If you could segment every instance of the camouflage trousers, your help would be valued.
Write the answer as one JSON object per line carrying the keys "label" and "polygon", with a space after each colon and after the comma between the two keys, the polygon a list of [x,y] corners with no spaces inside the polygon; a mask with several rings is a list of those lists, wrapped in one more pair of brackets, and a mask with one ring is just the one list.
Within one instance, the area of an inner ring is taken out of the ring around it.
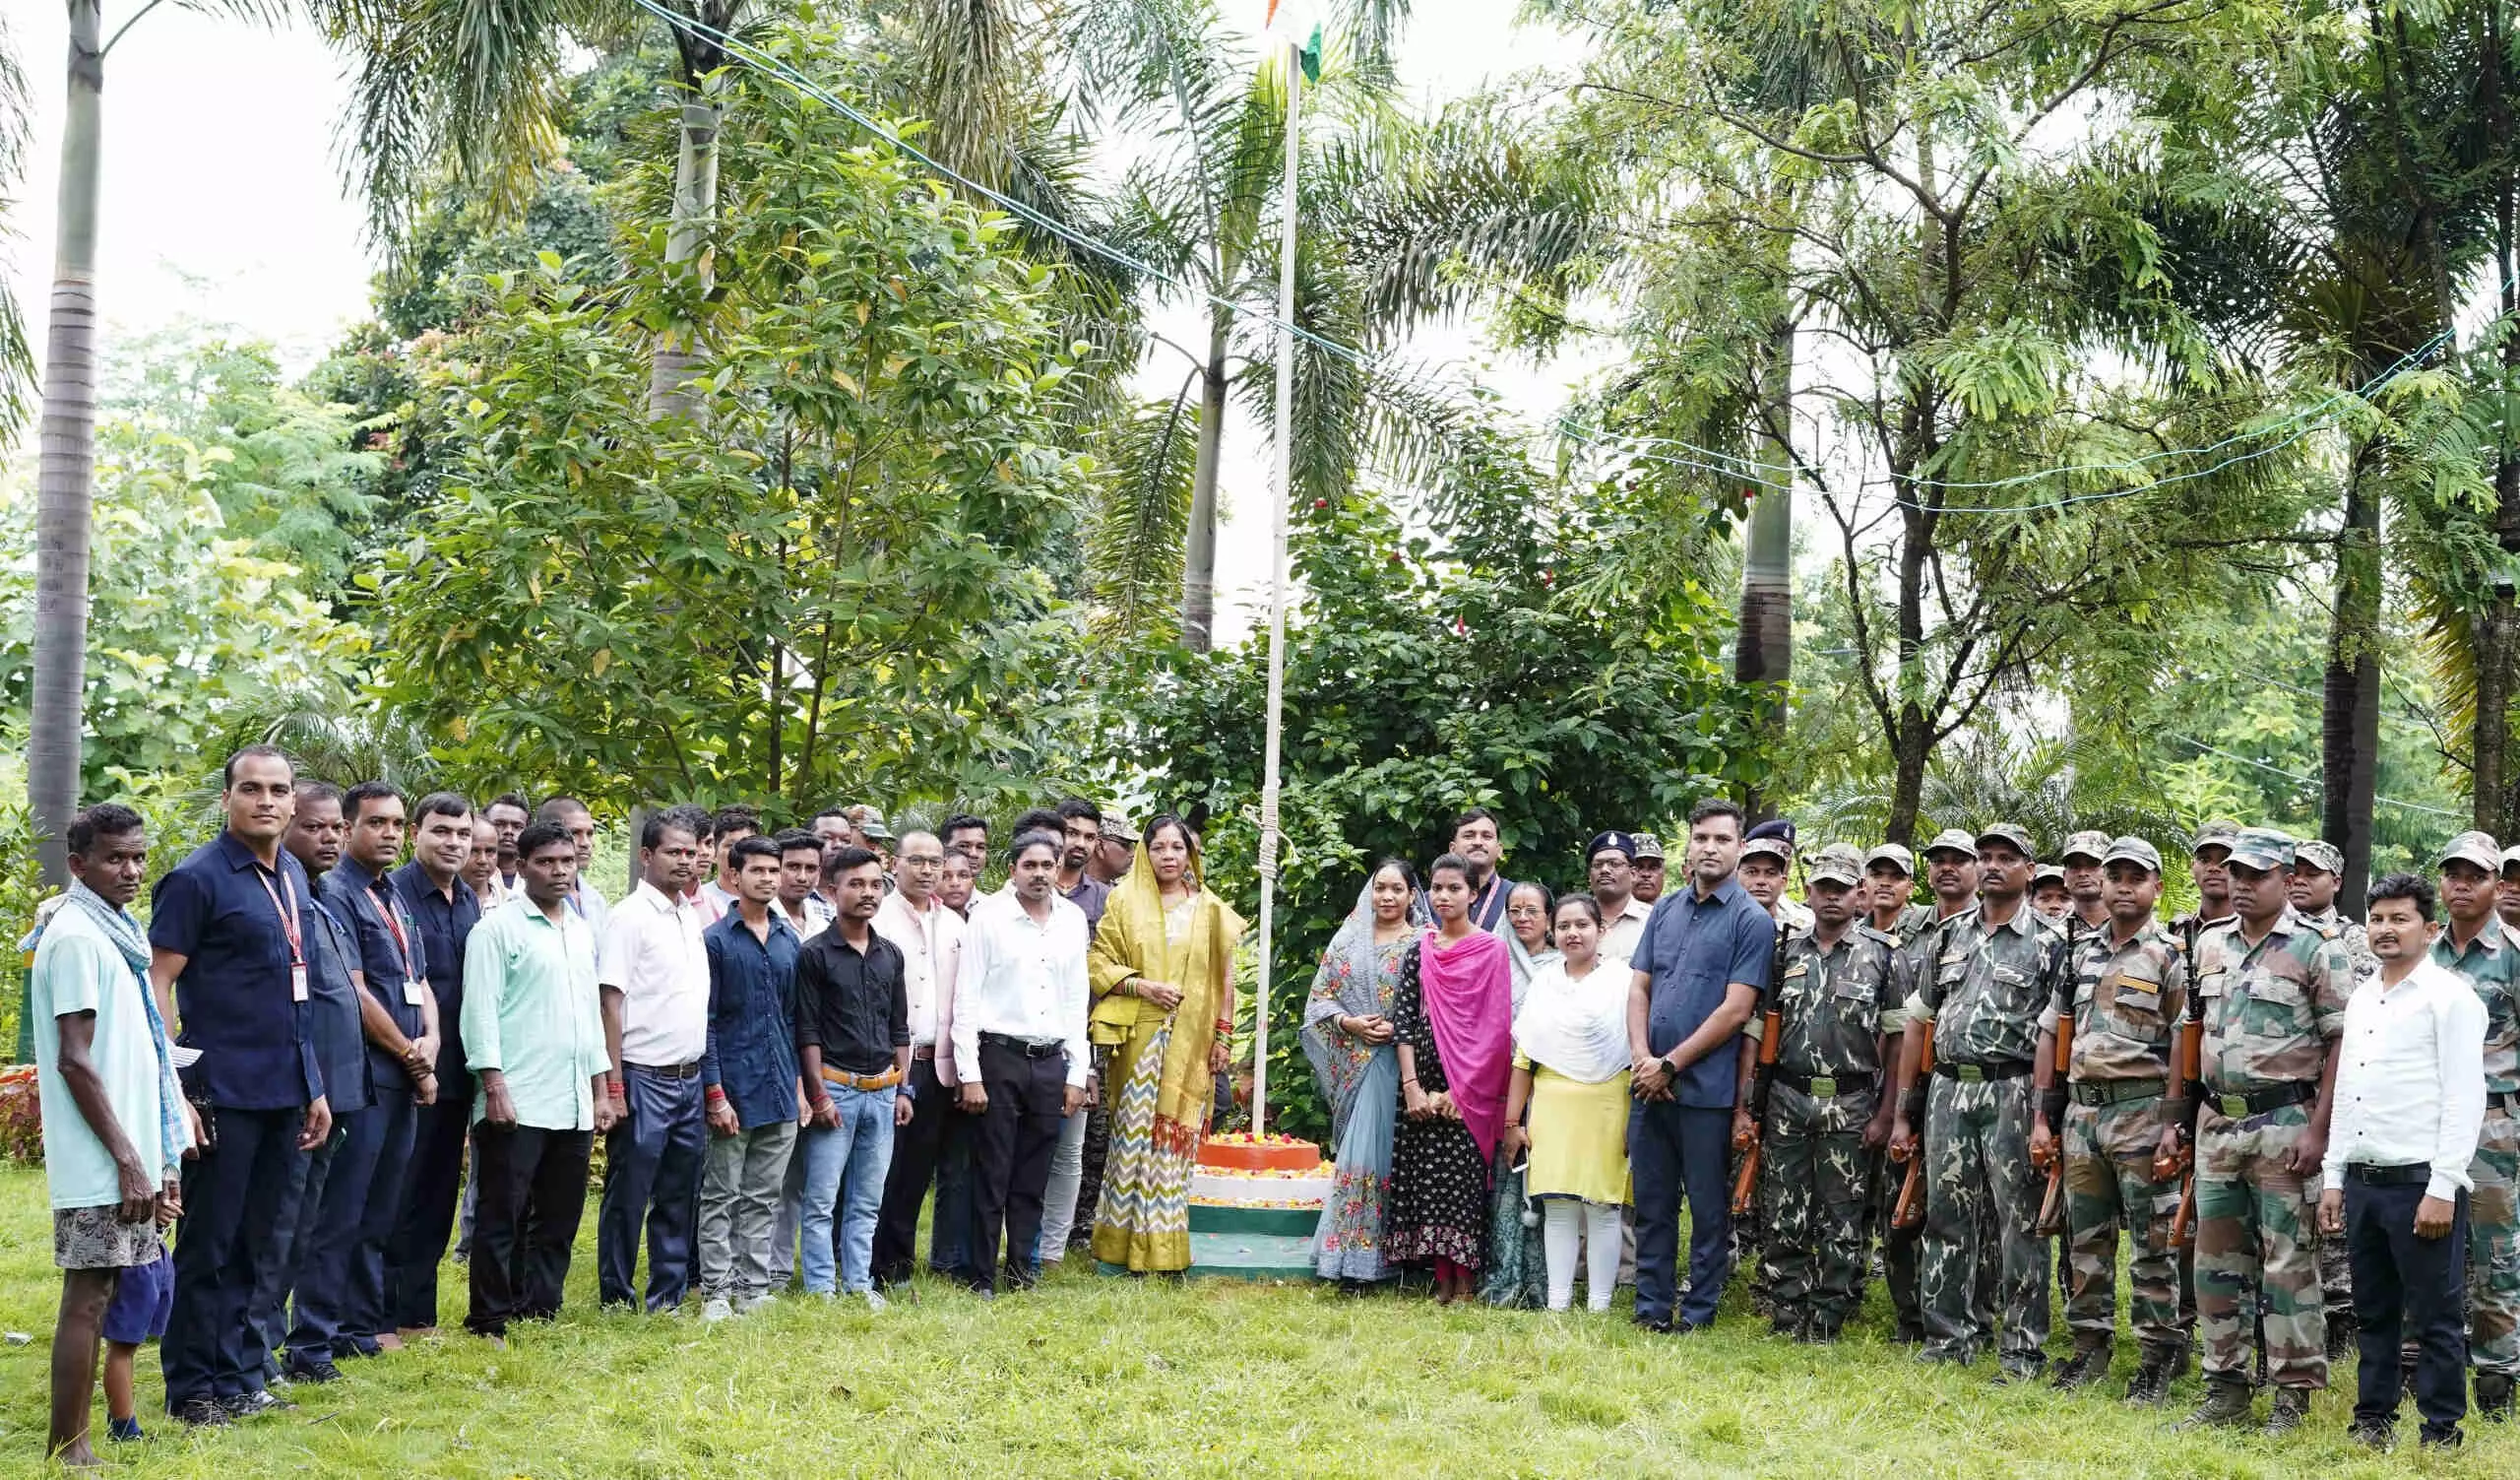
{"label": "camouflage trousers", "polygon": [[2252,1362],[2251,1333],[2242,1299],[2255,1286],[2271,1380],[2276,1385],[2313,1389],[2327,1386],[2324,1308],[2312,1239],[2317,1182],[2316,1168],[2307,1178],[2286,1166],[2286,1157],[2306,1133],[2308,1107],[2294,1105],[2242,1120],[2227,1119],[2210,1100],[2200,1111],[2197,1138],[2195,1273],[2196,1301],[2206,1373],[2247,1378]]}
{"label": "camouflage trousers", "polygon": [[1765,1270],[1775,1319],[1792,1324],[1805,1315],[1832,1328],[1842,1325],[1860,1305],[1868,1249],[1866,1206],[1872,1156],[1861,1144],[1861,1133],[1879,1102],[1871,1091],[1817,1100],[1781,1081],[1773,1086],[1762,1133],[1761,1206],[1765,1228]]}
{"label": "camouflage trousers", "polygon": [[2121,1228],[2129,1238],[2130,1324],[2146,1351],[2184,1350],[2189,1335],[2180,1316],[2178,1259],[2168,1238],[2180,1196],[2180,1179],[2155,1180],[2152,1165],[2165,1120],[2160,1096],[2100,1106],[2069,1105],[2066,1114],[2064,1179],[2069,1283],[2065,1319],[2074,1331],[2112,1334],[2115,1328],[2115,1272]]}
{"label": "camouflage trousers", "polygon": [[2470,1200],[2469,1363],[2478,1371],[2520,1376],[2520,1227],[2515,1227],[2515,1174],[2520,1172],[2520,1125],[2505,1110],[2488,1111],[2481,1126],[2479,1150],[2470,1170],[2474,1188]]}
{"label": "camouflage trousers", "polygon": [[[2046,1183],[2029,1161],[2028,1137],[2036,1097],[2029,1075],[2000,1081],[1972,1084],[1935,1076],[1928,1091],[1924,1145],[1927,1179],[1927,1208],[1921,1254],[1921,1294],[1929,1355],[1967,1361],[1991,1342],[2004,1359],[2039,1361],[2049,1327],[2047,1245],[2034,1229]],[[1991,1312],[1985,1311],[1978,1292],[1980,1268],[1991,1243],[1996,1268]]]}

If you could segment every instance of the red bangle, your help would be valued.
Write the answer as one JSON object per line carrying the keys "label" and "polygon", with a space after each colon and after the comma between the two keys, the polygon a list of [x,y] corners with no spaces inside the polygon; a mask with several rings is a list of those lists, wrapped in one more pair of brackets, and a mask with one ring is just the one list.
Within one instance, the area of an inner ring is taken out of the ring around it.
{"label": "red bangle", "polygon": [[705,1091],[707,1101],[712,1104],[724,1103],[727,1098],[722,1086],[710,1086]]}

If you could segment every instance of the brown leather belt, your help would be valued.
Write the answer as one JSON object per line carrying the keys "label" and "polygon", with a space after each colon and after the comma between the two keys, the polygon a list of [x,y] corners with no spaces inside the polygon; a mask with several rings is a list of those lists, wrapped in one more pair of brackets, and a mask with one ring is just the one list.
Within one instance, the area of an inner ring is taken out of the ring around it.
{"label": "brown leather belt", "polygon": [[897,1086],[902,1082],[903,1076],[898,1067],[891,1067],[877,1074],[860,1074],[825,1064],[821,1070],[821,1076],[828,1083],[863,1092],[870,1092]]}

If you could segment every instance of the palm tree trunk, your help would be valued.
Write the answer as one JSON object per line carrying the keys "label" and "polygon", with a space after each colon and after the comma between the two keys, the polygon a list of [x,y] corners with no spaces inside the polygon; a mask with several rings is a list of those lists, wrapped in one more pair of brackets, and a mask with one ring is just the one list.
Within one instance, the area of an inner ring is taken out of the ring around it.
{"label": "palm tree trunk", "polygon": [[1213,640],[1218,478],[1228,389],[1228,327],[1221,311],[1213,316],[1208,360],[1200,372],[1202,400],[1195,448],[1193,489],[1185,539],[1181,641],[1193,652],[1210,652]]}
{"label": "palm tree trunk", "polygon": [[2334,615],[2324,686],[2322,723],[2323,778],[2322,837],[2343,853],[2343,883],[2337,905],[2346,915],[2360,917],[2364,903],[2372,839],[2371,830],[2378,758],[2378,714],[2380,676],[2377,645],[2381,598],[2380,496],[2365,481],[2374,453],[2368,445],[2358,449],[2349,467],[2344,526],[2339,536]]}
{"label": "palm tree trunk", "polygon": [[[677,160],[671,223],[667,239],[666,262],[669,272],[679,267],[706,274],[699,260],[718,192],[718,137],[722,115],[718,104],[688,95],[680,109]],[[693,357],[686,326],[673,326],[660,334],[654,354],[649,404],[652,418],[691,415],[697,400],[687,388]],[[697,286],[705,293],[706,281]]]}
{"label": "palm tree trunk", "polygon": [[[2494,531],[2504,567],[2491,584],[2488,609],[2477,643],[2474,714],[2471,740],[2473,823],[2477,827],[2508,842],[2520,811],[2511,793],[2510,713],[2515,680],[2520,680],[2520,599],[2516,597],[2511,571],[2520,567],[2520,445],[2508,429],[2514,397],[2501,390],[2504,414],[2497,433]],[[2495,182],[2494,253],[2500,312],[2507,322],[2520,314],[2520,222],[2514,222],[2520,161],[2513,159],[2512,111],[2504,87],[2505,45],[2501,4],[2487,7],[2487,45],[2482,49],[2483,87]],[[2506,377],[2520,365],[2520,336],[2506,335],[2500,351]]]}
{"label": "palm tree trunk", "polygon": [[61,156],[55,260],[43,387],[37,520],[37,582],[28,787],[46,880],[57,887],[68,883],[63,840],[79,800],[96,391],[94,277],[100,156],[101,0],[70,0],[67,106]]}
{"label": "palm tree trunk", "polygon": [[[1734,680],[1755,688],[1756,730],[1771,756],[1781,750],[1787,716],[1787,682],[1791,676],[1793,461],[1789,444],[1796,331],[1790,319],[1781,321],[1772,329],[1763,369],[1760,475],[1766,485],[1754,489],[1748,522],[1735,652]],[[1764,795],[1754,789],[1747,800],[1753,816],[1765,816]]]}

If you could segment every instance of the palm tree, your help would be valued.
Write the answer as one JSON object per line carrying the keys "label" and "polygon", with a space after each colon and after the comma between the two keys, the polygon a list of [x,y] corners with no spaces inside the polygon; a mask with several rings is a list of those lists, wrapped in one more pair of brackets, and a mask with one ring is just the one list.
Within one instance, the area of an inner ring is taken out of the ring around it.
{"label": "palm tree", "polygon": [[[32,111],[30,92],[5,20],[0,18],[0,239],[6,239],[12,199],[6,192],[22,177],[31,131]],[[5,286],[0,286],[0,450],[12,445],[26,423],[32,402],[37,376],[21,307]]]}

